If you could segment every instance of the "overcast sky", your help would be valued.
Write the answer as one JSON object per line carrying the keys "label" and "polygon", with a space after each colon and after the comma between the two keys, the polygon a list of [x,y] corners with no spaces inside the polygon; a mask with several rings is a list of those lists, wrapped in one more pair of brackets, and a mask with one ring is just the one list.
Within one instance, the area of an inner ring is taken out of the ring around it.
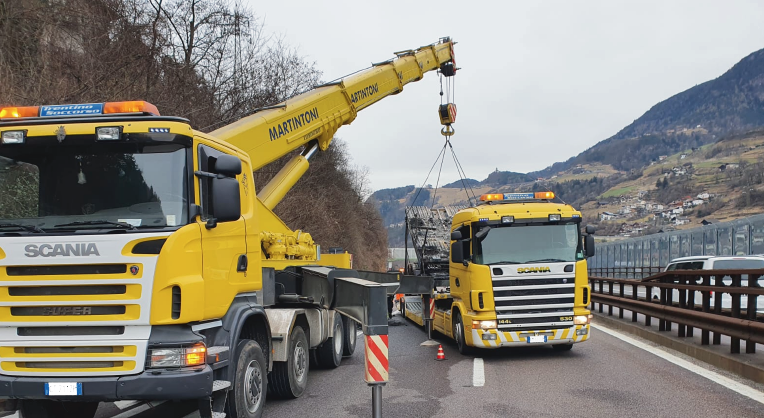
{"label": "overcast sky", "polygon": [[[524,172],[539,170],[575,155],[616,133],[658,102],[695,85],[717,77],[751,52],[764,48],[764,1],[723,0],[651,1],[429,1],[295,0],[266,2],[246,0],[265,24],[265,33],[278,34],[320,68],[324,80],[334,79],[392,57],[393,52],[436,42],[441,36],[451,36],[457,43],[455,53],[460,71],[456,77],[455,101],[459,110],[452,143],[468,177],[482,180],[493,170]],[[400,95],[388,98],[360,112],[355,122],[338,130],[337,136],[347,142],[354,164],[368,168],[372,190],[422,183],[443,144],[436,108],[440,104],[438,75],[431,71],[419,82],[408,84]],[[451,159],[444,164],[441,185],[459,179]]]}

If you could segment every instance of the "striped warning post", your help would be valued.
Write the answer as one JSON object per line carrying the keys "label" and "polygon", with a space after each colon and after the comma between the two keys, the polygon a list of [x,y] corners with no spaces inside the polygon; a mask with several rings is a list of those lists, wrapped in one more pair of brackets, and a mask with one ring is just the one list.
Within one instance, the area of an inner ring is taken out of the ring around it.
{"label": "striped warning post", "polygon": [[388,335],[365,335],[365,362],[366,366],[365,379],[366,383],[384,383],[388,381],[388,371],[389,367],[388,356]]}
{"label": "striped warning post", "polygon": [[430,304],[429,311],[430,309],[429,315],[429,319],[433,319],[434,317],[434,299],[430,298]]}

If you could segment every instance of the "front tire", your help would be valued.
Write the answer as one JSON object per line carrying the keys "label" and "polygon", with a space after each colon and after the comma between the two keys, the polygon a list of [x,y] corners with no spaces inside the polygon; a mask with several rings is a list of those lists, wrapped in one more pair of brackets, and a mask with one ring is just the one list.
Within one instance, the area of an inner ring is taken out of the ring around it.
{"label": "front tire", "polygon": [[307,380],[309,368],[309,348],[307,338],[301,326],[295,326],[290,335],[289,342],[288,358],[286,362],[274,362],[271,378],[268,383],[271,393],[280,398],[287,399],[300,397],[304,392],[307,386]]}
{"label": "front tire", "polygon": [[20,402],[20,413],[23,418],[53,418],[66,417],[89,418],[94,417],[98,408],[99,402],[71,402],[44,400],[29,400]]}
{"label": "front tire", "polygon": [[352,319],[348,317],[342,316],[343,326],[343,332],[344,336],[343,341],[343,356],[350,356],[353,354],[357,344],[357,323]]}
{"label": "front tire", "polygon": [[264,410],[266,397],[267,379],[267,365],[264,354],[258,343],[252,340],[242,340],[237,344],[234,382],[226,404],[226,416],[233,418],[260,418]]}
{"label": "front tire", "polygon": [[458,349],[461,354],[466,355],[472,354],[474,352],[474,348],[467,345],[464,333],[464,326],[461,314],[457,311],[455,315],[453,320],[452,327],[453,337],[457,344]]}

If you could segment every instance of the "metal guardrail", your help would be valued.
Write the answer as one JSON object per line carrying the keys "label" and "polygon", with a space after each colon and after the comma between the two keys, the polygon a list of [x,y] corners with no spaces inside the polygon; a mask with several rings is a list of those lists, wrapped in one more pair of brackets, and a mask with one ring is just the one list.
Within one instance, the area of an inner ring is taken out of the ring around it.
{"label": "metal guardrail", "polygon": [[606,268],[589,268],[588,271],[590,276],[617,278],[625,278],[642,279],[664,271],[665,267],[608,267]]}
{"label": "metal guardrail", "polygon": [[[659,319],[659,331],[671,331],[673,322],[678,324],[678,337],[692,337],[694,328],[701,329],[701,344],[708,345],[711,341],[715,346],[720,344],[722,335],[730,336],[730,353],[740,353],[740,340],[746,341],[746,353],[755,353],[755,343],[764,344],[764,312],[757,313],[758,299],[764,296],[764,289],[759,284],[764,276],[764,270],[698,270],[663,272],[640,280],[618,279],[590,276],[592,309],[603,313],[604,306],[608,306],[608,315],[613,315],[613,308],[619,308],[619,318],[624,318],[624,309],[632,312],[632,322],[637,322],[637,314],[645,315],[645,326],[650,326],[653,317]],[[747,301],[743,307],[743,296]],[[701,299],[696,303],[698,293]],[[724,306],[729,300],[729,307]],[[709,333],[713,333],[712,341]]]}

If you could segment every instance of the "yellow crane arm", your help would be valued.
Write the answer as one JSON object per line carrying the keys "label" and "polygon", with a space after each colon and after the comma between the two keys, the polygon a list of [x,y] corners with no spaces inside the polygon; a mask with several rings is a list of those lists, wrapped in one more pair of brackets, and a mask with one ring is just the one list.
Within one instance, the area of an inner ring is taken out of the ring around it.
{"label": "yellow crane arm", "polygon": [[312,141],[322,150],[326,150],[339,127],[350,123],[355,119],[357,112],[388,96],[401,92],[404,85],[421,79],[425,73],[443,67],[444,75],[453,75],[454,68],[453,42],[448,38],[443,38],[437,43],[411,50],[396,53],[396,58],[380,63],[338,81],[320,86],[277,105],[264,109],[215,131],[210,134],[247,152],[251,159],[252,169],[256,170],[301,147],[307,146],[305,152],[291,160],[270,183],[260,190],[258,197],[268,209],[273,209],[307,169],[307,159],[315,150]]}

